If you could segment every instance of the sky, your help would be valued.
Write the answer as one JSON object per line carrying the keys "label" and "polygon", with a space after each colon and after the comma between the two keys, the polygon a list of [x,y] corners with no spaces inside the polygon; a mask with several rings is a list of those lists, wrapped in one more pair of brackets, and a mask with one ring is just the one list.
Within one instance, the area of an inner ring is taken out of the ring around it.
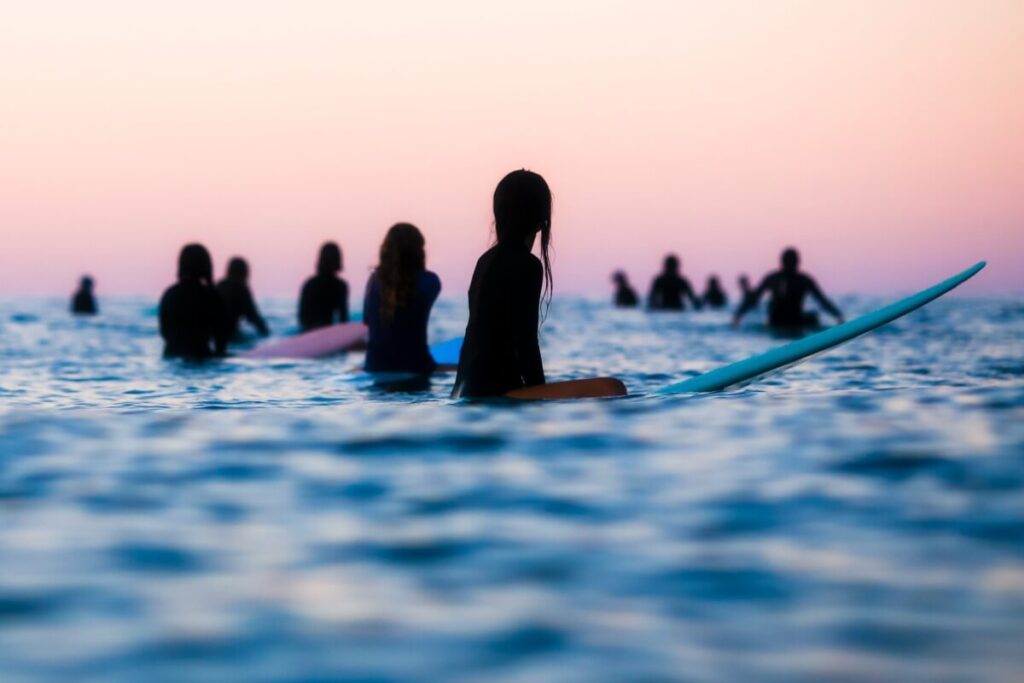
{"label": "sky", "polygon": [[608,296],[610,272],[621,267],[644,290],[667,252],[679,253],[685,273],[699,283],[716,272],[731,289],[739,272],[758,275],[775,265],[782,247],[796,245],[826,291],[885,294],[914,291],[984,258],[991,266],[969,286],[972,293],[1024,292],[1024,3],[1017,0],[787,0],[645,1],[565,0],[381,2],[187,0],[170,3],[41,1],[3,4],[0,21],[0,295],[69,293],[82,272],[96,277],[98,293],[156,295],[173,281],[178,249],[188,240],[209,246],[219,272],[234,254],[249,258],[256,295],[292,295],[312,271],[320,243],[333,238],[345,251],[345,276],[359,293],[390,224],[414,222],[427,236],[428,266],[440,274],[447,295],[463,296],[476,259],[494,238],[490,205],[493,188],[507,171],[525,167],[545,175],[554,192],[555,291]]}

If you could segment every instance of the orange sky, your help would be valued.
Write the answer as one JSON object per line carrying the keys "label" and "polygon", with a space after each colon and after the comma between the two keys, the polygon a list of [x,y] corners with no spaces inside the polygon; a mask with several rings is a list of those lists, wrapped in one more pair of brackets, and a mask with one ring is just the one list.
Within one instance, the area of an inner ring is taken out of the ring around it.
{"label": "orange sky", "polygon": [[505,171],[524,166],[546,175],[555,193],[555,290],[608,294],[608,273],[623,266],[644,289],[666,251],[679,252],[689,275],[757,273],[774,265],[781,247],[794,243],[827,290],[884,293],[916,289],[985,257],[991,265],[970,291],[1024,291],[1024,1],[619,2],[530,0],[502,5],[476,1],[346,3],[241,1],[153,3],[92,1],[11,3],[0,12],[0,294],[69,292],[81,271],[94,273],[101,293],[158,294],[173,278],[177,250],[186,239],[206,242],[219,267],[236,252],[250,257],[257,294],[291,294],[312,268],[319,242],[336,238],[346,251],[347,276],[358,292],[390,223],[415,222],[427,236],[430,265],[443,277],[446,293],[462,296],[477,255],[489,244],[491,191]]}

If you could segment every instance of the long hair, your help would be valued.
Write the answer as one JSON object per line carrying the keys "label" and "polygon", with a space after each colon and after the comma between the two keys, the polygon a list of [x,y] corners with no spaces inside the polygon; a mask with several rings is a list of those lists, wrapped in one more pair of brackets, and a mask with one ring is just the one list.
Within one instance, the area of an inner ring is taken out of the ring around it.
{"label": "long hair", "polygon": [[545,317],[552,298],[553,280],[550,263],[552,196],[546,181],[538,174],[524,169],[511,172],[500,181],[494,193],[493,204],[497,242],[502,243],[524,243],[539,232],[541,257],[544,274],[544,291],[542,296]]}
{"label": "long hair", "polygon": [[379,262],[375,272],[380,288],[380,311],[382,319],[386,321],[392,320],[396,312],[408,304],[413,294],[418,275],[425,270],[425,241],[421,233],[414,225],[407,223],[398,223],[390,228],[380,248]]}
{"label": "long hair", "polygon": [[180,252],[178,264],[178,276],[179,280],[194,278],[208,286],[213,284],[213,271],[212,260],[208,251],[202,244],[192,243],[184,246]]}

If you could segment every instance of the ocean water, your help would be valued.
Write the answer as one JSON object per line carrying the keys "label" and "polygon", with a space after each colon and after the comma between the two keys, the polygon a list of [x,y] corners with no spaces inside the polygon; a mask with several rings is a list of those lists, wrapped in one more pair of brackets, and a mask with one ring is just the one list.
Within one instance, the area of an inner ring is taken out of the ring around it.
{"label": "ocean water", "polygon": [[[1024,681],[1024,304],[1018,299],[948,298],[828,354],[742,390],[699,396],[655,396],[656,387],[784,343],[755,324],[732,331],[726,313],[662,314],[613,310],[605,303],[559,298],[543,328],[542,347],[550,379],[610,373],[624,379],[634,396],[616,400],[511,405],[452,403],[450,374],[420,392],[386,391],[355,372],[360,355],[308,362],[227,360],[196,365],[161,360],[153,301],[102,299],[103,315],[89,320],[68,317],[65,300],[0,300],[0,681],[699,681]],[[461,300],[440,303],[430,331],[436,341],[462,333],[466,315]],[[276,332],[292,326],[292,301],[264,303]],[[850,315],[873,309],[881,300],[851,297],[840,302]]]}

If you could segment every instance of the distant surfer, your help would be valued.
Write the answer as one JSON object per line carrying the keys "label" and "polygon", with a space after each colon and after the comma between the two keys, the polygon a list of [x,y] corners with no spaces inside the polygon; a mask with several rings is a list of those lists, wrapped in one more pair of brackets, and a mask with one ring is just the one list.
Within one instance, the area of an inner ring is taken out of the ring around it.
{"label": "distant surfer", "polygon": [[209,252],[201,244],[187,244],[179,253],[178,282],[166,290],[161,299],[159,307],[159,331],[165,341],[164,358],[180,357],[194,359],[225,355],[228,327],[224,305],[221,297],[213,285],[212,261]]}
{"label": "distant surfer", "polygon": [[751,309],[757,306],[762,296],[767,292],[772,293],[768,306],[768,321],[770,326],[781,328],[813,327],[819,324],[818,315],[813,312],[805,312],[803,308],[805,299],[809,295],[826,311],[841,323],[844,319],[840,311],[822,292],[814,280],[809,276],[799,271],[799,254],[794,248],[787,248],[781,256],[781,269],[768,274],[762,281],[758,288],[745,299],[734,315],[733,325],[738,326],[743,316]]}
{"label": "distant surfer", "polygon": [[728,302],[728,297],[723,289],[717,276],[713,275],[709,277],[704,293],[702,298],[704,305],[710,308],[717,309],[725,307]]}
{"label": "distant surfer", "polygon": [[[525,170],[508,173],[499,183],[493,195],[494,222],[497,242],[477,260],[469,291],[469,316],[453,394],[453,398],[504,396],[523,399],[560,399],[622,395],[627,392],[618,379],[604,377],[547,384],[539,346],[539,311],[544,291],[550,303],[552,280],[549,253],[552,227],[551,218],[552,196],[548,185],[541,175]],[[531,252],[539,235],[540,239],[540,259]]]}
{"label": "distant surfer", "polygon": [[616,288],[614,298],[614,306],[626,308],[635,307],[639,304],[639,297],[629,282],[625,272],[620,270],[613,274],[613,281]]}
{"label": "distant surfer", "polygon": [[404,372],[425,375],[434,371],[436,365],[427,345],[427,327],[431,309],[441,290],[441,281],[435,273],[426,270],[425,241],[420,231],[409,223],[399,223],[390,228],[380,248],[379,263],[367,282],[363,311],[363,320],[369,329],[365,368],[368,372]]}
{"label": "distant surfer", "polygon": [[677,256],[669,255],[664,260],[662,273],[657,276],[652,283],[648,299],[648,309],[654,311],[680,311],[685,310],[685,298],[688,298],[695,309],[701,309],[701,303],[687,279],[680,275],[680,262]]}
{"label": "distant surfer", "polygon": [[336,274],[342,270],[342,255],[339,246],[333,242],[323,244],[320,251],[315,275],[309,278],[304,284],[301,291],[298,317],[301,329],[305,331],[349,321],[348,284]]}
{"label": "distant surfer", "polygon": [[72,297],[71,306],[71,312],[76,315],[97,315],[98,309],[94,294],[94,280],[89,276],[83,276],[80,281],[79,287]]}
{"label": "distant surfer", "polygon": [[240,323],[243,318],[253,326],[261,337],[269,335],[269,329],[256,305],[248,283],[249,273],[249,266],[245,259],[238,257],[234,257],[229,262],[226,277],[218,283],[217,288],[226,309],[228,334],[229,338],[235,338],[239,336],[240,330]]}
{"label": "distant surfer", "polygon": [[754,291],[750,284],[748,276],[744,274],[738,278],[738,282],[740,289],[740,296],[741,300],[740,307],[750,310],[757,307],[757,302],[753,299]]}

